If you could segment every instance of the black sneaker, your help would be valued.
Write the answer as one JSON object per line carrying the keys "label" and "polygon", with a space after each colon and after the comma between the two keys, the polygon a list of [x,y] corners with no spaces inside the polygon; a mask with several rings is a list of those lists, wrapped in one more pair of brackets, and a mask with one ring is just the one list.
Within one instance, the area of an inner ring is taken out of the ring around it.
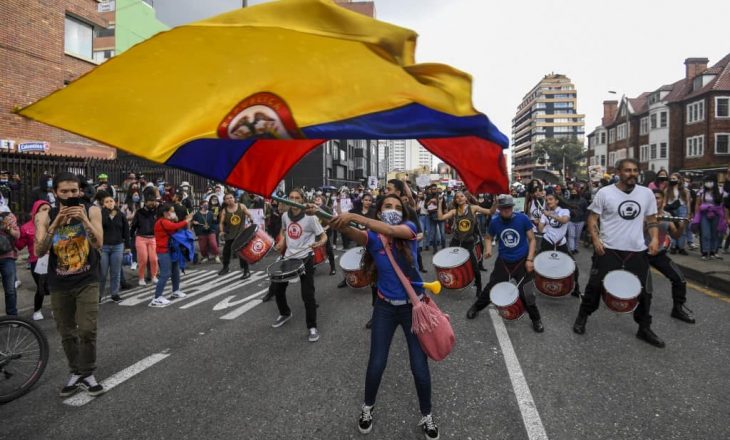
{"label": "black sneaker", "polygon": [[467,319],[473,319],[478,315],[479,311],[477,310],[476,306],[472,305],[468,310],[466,315]]}
{"label": "black sneaker", "polygon": [[685,256],[689,255],[687,251],[686,250],[682,248],[683,249],[679,249],[678,253]]}
{"label": "black sneaker", "polygon": [[587,316],[582,314],[579,314],[576,319],[573,326],[573,331],[578,334],[584,334],[587,320]]}
{"label": "black sneaker", "polygon": [[544,332],[544,325],[543,325],[541,320],[539,319],[535,320],[533,320],[532,323],[533,330],[538,333],[540,333]]}
{"label": "black sneaker", "polygon": [[330,277],[331,276],[337,275],[335,274],[337,273],[335,268],[331,268],[330,272],[329,273]]}
{"label": "black sneaker", "polygon": [[116,303],[118,303],[122,301],[122,298],[118,295],[112,295],[110,299]]}
{"label": "black sneaker", "polygon": [[652,328],[646,327],[642,328],[640,327],[636,335],[636,337],[656,347],[661,348],[665,347],[664,341],[659,338],[651,329]]}
{"label": "black sneaker", "polygon": [[245,280],[251,277],[251,273],[248,271],[247,271],[243,273],[241,277],[241,280]]}
{"label": "black sneaker", "polygon": [[98,383],[92,373],[78,380],[78,387],[86,391],[90,395],[95,397],[102,394],[106,391],[101,384]]}
{"label": "black sneaker", "polygon": [[439,432],[438,427],[434,421],[432,415],[428,414],[428,415],[424,416],[419,423],[419,426],[422,426],[425,438],[428,440],[439,440]]}
{"label": "black sneaker", "polygon": [[367,329],[371,329],[372,327],[372,319],[371,319],[365,324],[365,328]]}
{"label": "black sneaker", "polygon": [[226,266],[225,266],[218,272],[218,276],[221,276],[227,274],[229,272],[229,268]]}
{"label": "black sneaker", "polygon": [[692,324],[696,322],[691,310],[686,307],[682,304],[678,304],[673,307],[671,314],[671,317],[678,319],[687,323],[691,323]]}
{"label": "black sneaker", "polygon": [[79,389],[79,381],[81,378],[81,376],[76,374],[72,374],[68,381],[66,386],[64,386],[58,394],[62,397],[67,397],[72,395],[76,393]]}
{"label": "black sneaker", "polygon": [[347,284],[344,278],[337,286],[338,288],[342,288],[347,287]]}
{"label": "black sneaker", "polygon": [[373,406],[368,406],[363,404],[358,422],[358,430],[363,434],[368,434],[372,431],[373,418],[372,414],[373,410]]}

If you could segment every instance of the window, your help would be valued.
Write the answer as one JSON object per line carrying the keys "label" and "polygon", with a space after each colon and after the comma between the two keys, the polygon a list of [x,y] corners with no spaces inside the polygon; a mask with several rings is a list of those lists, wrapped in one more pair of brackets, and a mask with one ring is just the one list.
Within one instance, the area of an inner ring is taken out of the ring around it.
{"label": "window", "polygon": [[635,158],[634,151],[634,147],[629,147],[628,150],[628,158]]}
{"label": "window", "polygon": [[650,115],[651,121],[651,122],[650,126],[652,130],[657,128],[657,115],[658,114],[654,113]]}
{"label": "window", "polygon": [[605,167],[606,165],[606,155],[601,155],[601,159],[600,164]]}
{"label": "window", "polygon": [[667,144],[666,142],[662,142],[661,144],[660,142],[659,157],[661,159],[666,159],[667,157]]}
{"label": "window", "polygon": [[668,120],[667,113],[668,112],[664,111],[660,113],[660,127],[663,128],[667,127]]}
{"label": "window", "polygon": [[609,130],[608,142],[610,143],[614,143],[615,141],[616,130],[612,128],[612,129]]}
{"label": "window", "polygon": [[689,137],[686,140],[687,153],[686,156],[689,157],[699,157],[704,155],[704,135]]}
{"label": "window", "polygon": [[730,97],[715,97],[715,107],[716,111],[715,116],[717,118],[730,118]]}
{"label": "window", "polygon": [[616,161],[615,152],[610,152],[608,156],[609,156],[609,163],[613,164],[612,165],[612,166],[614,165]]}
{"label": "window", "polygon": [[648,160],[649,145],[644,145],[640,146],[640,162],[647,162]]}
{"label": "window", "polygon": [[627,135],[627,126],[625,123],[620,125],[617,128],[617,140],[621,140],[626,139]]}
{"label": "window", "polygon": [[92,59],[93,26],[72,17],[66,15],[65,20],[65,28],[64,49],[66,53],[87,59]]}
{"label": "window", "polygon": [[717,133],[715,136],[715,154],[720,155],[725,155],[730,154],[730,133]]}
{"label": "window", "polygon": [[704,101],[699,101],[692,103],[688,104],[686,108],[687,110],[687,124],[698,122],[704,120]]}
{"label": "window", "polygon": [[651,144],[650,147],[650,159],[652,160],[657,159],[657,145],[655,144]]}
{"label": "window", "polygon": [[640,135],[644,135],[648,133],[649,129],[649,118],[645,117],[640,119]]}
{"label": "window", "polygon": [[600,144],[606,144],[606,133],[605,131],[600,133]]}

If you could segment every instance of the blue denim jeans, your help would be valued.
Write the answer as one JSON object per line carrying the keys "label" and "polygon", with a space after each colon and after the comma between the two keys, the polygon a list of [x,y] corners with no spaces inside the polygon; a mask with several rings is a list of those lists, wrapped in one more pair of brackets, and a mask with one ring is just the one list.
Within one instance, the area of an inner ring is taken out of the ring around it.
{"label": "blue denim jeans", "polygon": [[105,295],[106,289],[106,283],[107,275],[110,275],[110,291],[112,297],[119,295],[120,288],[122,260],[124,248],[124,244],[116,245],[103,245],[101,251],[100,268],[101,272],[99,280],[99,297],[101,298]]}
{"label": "blue denim jeans", "polygon": [[17,315],[17,297],[15,285],[16,279],[16,260],[12,258],[4,258],[0,260],[0,275],[2,278],[2,282],[5,295],[6,313],[8,315]]}
{"label": "blue denim jeans", "polygon": [[180,280],[180,272],[178,263],[172,261],[169,253],[157,253],[159,268],[159,273],[158,280],[155,291],[155,298],[162,296],[167,280],[171,278],[172,280],[172,292],[179,290]]}
{"label": "blue denim jeans", "polygon": [[568,238],[567,242],[569,251],[573,251],[577,249],[585,222],[572,222],[572,221],[568,223],[568,230],[567,232]]}
{"label": "blue denim jeans", "polygon": [[720,245],[720,235],[717,227],[719,220],[717,216],[710,220],[706,215],[702,215],[701,218],[700,228],[701,250],[703,254],[716,253]]}
{"label": "blue denim jeans", "polygon": [[440,245],[443,249],[445,246],[445,238],[444,221],[438,221],[433,219],[429,219],[429,232],[428,239],[427,243],[432,246],[436,249]]}
{"label": "blue denim jeans", "polygon": [[371,406],[375,404],[377,392],[386,366],[390,347],[396,328],[400,325],[403,329],[408,348],[411,369],[416,386],[420,409],[423,416],[431,413],[431,378],[427,358],[420,345],[416,336],[411,332],[412,318],[412,306],[408,304],[400,306],[394,306],[378,298],[373,306],[370,355],[366,374],[365,393],[365,404]]}
{"label": "blue denim jeans", "polygon": [[[686,230],[691,229],[687,225],[685,232],[681,235],[679,239],[675,240],[676,239],[671,239],[671,248],[684,249],[687,242]],[[681,204],[677,211],[676,215],[680,217],[687,217],[688,211],[687,206]]]}
{"label": "blue denim jeans", "polygon": [[428,215],[419,215],[419,219],[423,235],[423,237],[419,246],[422,247],[430,245],[429,238],[430,238],[429,234],[430,230],[430,224]]}

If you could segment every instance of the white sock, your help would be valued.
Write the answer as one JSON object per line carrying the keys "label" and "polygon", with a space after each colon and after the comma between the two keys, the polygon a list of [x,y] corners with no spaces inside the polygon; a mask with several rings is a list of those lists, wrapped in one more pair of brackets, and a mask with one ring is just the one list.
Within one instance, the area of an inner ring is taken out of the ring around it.
{"label": "white sock", "polygon": [[81,376],[76,374],[72,374],[67,384],[67,386],[73,386],[81,377]]}

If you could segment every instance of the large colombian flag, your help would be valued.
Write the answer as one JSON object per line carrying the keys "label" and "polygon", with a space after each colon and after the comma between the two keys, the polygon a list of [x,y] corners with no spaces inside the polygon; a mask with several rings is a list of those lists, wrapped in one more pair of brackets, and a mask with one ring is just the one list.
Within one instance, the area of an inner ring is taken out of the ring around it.
{"label": "large colombian flag", "polygon": [[421,144],[456,169],[469,189],[474,192],[506,192],[507,178],[503,149],[508,146],[508,140],[485,115],[472,108],[470,75],[442,64],[414,64],[415,32],[351,12],[327,0],[283,0],[238,10],[163,32],[103,64],[65,88],[21,110],[20,114],[107,144],[154,161],[180,168],[259,194],[270,194],[284,175],[305,154],[328,139],[418,139]]}

